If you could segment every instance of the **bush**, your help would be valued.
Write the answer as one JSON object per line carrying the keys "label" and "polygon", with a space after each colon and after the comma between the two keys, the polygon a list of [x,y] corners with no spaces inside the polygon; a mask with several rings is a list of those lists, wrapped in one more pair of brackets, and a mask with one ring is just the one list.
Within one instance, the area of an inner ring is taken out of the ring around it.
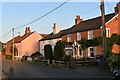
{"label": "bush", "polygon": [[66,55],[65,56],[63,59],[65,67],[68,67],[69,58],[72,56]]}
{"label": "bush", "polygon": [[111,55],[108,59],[108,63],[110,70],[111,71],[115,70],[119,65],[120,57],[119,55],[115,54]]}
{"label": "bush", "polygon": [[5,55],[6,60],[12,60],[12,55]]}
{"label": "bush", "polygon": [[[14,48],[14,56],[17,56],[18,55],[18,51],[15,45]],[[10,47],[10,52],[13,53],[13,52],[12,49],[13,51],[13,46]]]}
{"label": "bush", "polygon": [[46,59],[50,60],[50,64],[52,64],[53,56],[52,46],[50,45],[45,45],[44,49],[45,55],[45,59],[48,60]]}
{"label": "bush", "polygon": [[62,60],[65,55],[65,50],[64,46],[60,45],[61,44],[56,44],[54,48],[54,59],[57,60]]}

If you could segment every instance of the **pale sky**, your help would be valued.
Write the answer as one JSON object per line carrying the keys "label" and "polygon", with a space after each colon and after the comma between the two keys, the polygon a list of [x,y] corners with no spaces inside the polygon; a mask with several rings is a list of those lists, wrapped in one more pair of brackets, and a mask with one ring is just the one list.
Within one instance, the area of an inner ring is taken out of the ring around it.
{"label": "pale sky", "polygon": [[[11,2],[7,0],[3,0],[1,4],[0,2],[0,13],[2,13],[2,15],[0,15],[0,17],[2,17],[1,21],[0,19],[0,25],[3,27],[0,27],[0,34],[2,30],[2,35],[0,35],[0,40],[1,41],[5,42],[12,38],[12,33],[10,33],[6,36],[2,38],[1,37],[10,31],[13,27],[15,28],[23,25],[28,23],[45,14],[56,7],[62,3],[63,3],[63,1],[59,2],[55,2],[55,0],[47,2],[48,1],[44,2],[40,1],[40,0],[37,2],[38,1],[33,2],[30,0],[23,0],[27,2],[16,2],[13,0],[11,0]],[[31,29],[31,31],[37,31],[39,33],[46,33],[48,34],[52,32],[52,28],[54,23],[55,23],[60,26],[61,30],[66,28],[70,28],[73,24],[74,26],[74,20],[76,15],[80,15],[80,17],[84,20],[98,16],[102,15],[101,14],[99,6],[100,6],[100,2],[81,2],[84,0],[78,2],[77,1],[75,2],[72,1],[67,3],[55,11],[41,19],[34,23],[29,25]],[[109,0],[105,0],[105,12],[106,14],[115,12],[114,11],[114,7],[117,5],[115,4],[119,1],[113,2],[109,2]],[[25,27],[15,30],[15,35],[17,36],[19,31],[22,34],[20,35],[24,34]]]}

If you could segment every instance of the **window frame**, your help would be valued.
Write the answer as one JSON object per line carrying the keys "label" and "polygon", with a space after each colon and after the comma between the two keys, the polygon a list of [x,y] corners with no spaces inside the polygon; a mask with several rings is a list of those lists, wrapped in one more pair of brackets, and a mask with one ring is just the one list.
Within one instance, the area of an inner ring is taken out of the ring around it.
{"label": "window frame", "polygon": [[[93,47],[89,47],[89,50],[90,54],[89,52],[90,56],[88,56],[92,58],[95,57],[95,48]],[[93,51],[90,50],[93,49]],[[93,57],[92,55],[93,53]]]}
{"label": "window frame", "polygon": [[94,35],[93,37],[93,30],[89,30],[88,33],[88,40],[91,39],[93,39]]}
{"label": "window frame", "polygon": [[110,37],[110,28],[106,28],[106,37]]}
{"label": "window frame", "polygon": [[67,42],[72,42],[72,35],[71,34],[67,34]]}
{"label": "window frame", "polygon": [[81,39],[81,33],[79,31],[77,34],[77,41],[80,41]]}

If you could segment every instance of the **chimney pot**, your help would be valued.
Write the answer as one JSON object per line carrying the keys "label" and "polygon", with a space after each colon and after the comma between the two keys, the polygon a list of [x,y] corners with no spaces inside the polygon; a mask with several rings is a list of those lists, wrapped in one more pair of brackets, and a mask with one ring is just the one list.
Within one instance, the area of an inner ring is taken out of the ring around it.
{"label": "chimney pot", "polygon": [[30,27],[26,27],[25,34],[27,34],[31,32]]}
{"label": "chimney pot", "polygon": [[60,32],[60,27],[58,26],[54,23],[53,30],[53,34],[58,34],[56,33]]}
{"label": "chimney pot", "polygon": [[114,7],[115,11],[115,14],[118,14],[120,11],[120,3],[119,1],[116,5],[115,9]]}
{"label": "chimney pot", "polygon": [[78,15],[77,14],[75,21],[75,25],[79,24],[82,20],[83,21],[84,20],[79,18],[81,17]]}

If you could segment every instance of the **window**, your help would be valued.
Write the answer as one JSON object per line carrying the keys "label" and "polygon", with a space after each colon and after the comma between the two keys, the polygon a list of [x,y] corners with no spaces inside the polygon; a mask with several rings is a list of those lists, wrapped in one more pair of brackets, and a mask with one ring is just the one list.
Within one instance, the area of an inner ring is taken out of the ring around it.
{"label": "window", "polygon": [[110,28],[106,28],[106,37],[110,37]]}
{"label": "window", "polygon": [[68,34],[67,36],[67,40],[68,42],[72,42],[72,38],[71,34]]}
{"label": "window", "polygon": [[91,31],[88,31],[88,39],[93,39],[93,30],[89,30]]}
{"label": "window", "polygon": [[79,31],[77,34],[77,41],[81,40],[81,35]]}
{"label": "window", "polygon": [[94,57],[94,48],[92,47],[88,48],[90,49],[90,57]]}

